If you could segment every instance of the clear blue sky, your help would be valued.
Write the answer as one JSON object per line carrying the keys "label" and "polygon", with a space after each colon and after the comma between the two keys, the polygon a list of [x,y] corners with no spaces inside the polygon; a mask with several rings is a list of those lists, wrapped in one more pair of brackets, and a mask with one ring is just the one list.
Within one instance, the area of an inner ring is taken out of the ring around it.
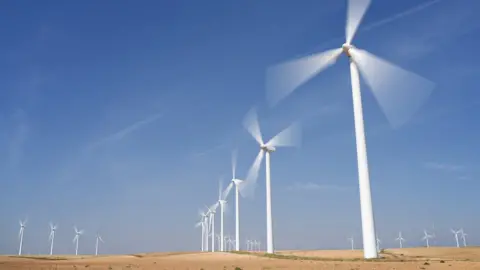
{"label": "clear blue sky", "polygon": [[[218,177],[230,178],[230,155],[233,148],[239,148],[238,176],[243,177],[258,151],[255,142],[241,126],[243,116],[253,106],[258,106],[265,140],[297,118],[304,126],[303,145],[299,150],[283,148],[272,156],[273,207],[276,248],[349,248],[347,237],[353,234],[360,245],[360,218],[352,106],[347,63],[345,59],[302,87],[277,107],[270,109],[265,105],[265,68],[278,62],[342,45],[346,12],[345,2],[335,0],[273,1],[136,1],[4,1],[0,5],[0,74],[0,180],[0,253],[16,253],[18,246],[18,220],[28,217],[24,247],[24,253],[48,252],[49,220],[59,224],[55,252],[73,253],[73,224],[86,231],[80,240],[80,253],[93,253],[95,232],[99,231],[105,240],[102,252],[115,253],[200,249],[200,230],[195,228],[198,208],[216,201]],[[431,97],[409,124],[398,130],[391,129],[367,88],[363,87],[366,125],[373,197],[378,232],[384,246],[396,246],[393,240],[401,229],[408,245],[419,245],[423,229],[434,226],[438,244],[449,245],[455,243],[449,228],[465,228],[471,244],[480,244],[478,200],[480,159],[477,153],[480,131],[477,111],[479,106],[478,75],[479,18],[480,3],[475,0],[442,0],[420,9],[398,15],[428,1],[373,1],[354,41],[356,45],[434,81],[437,87]],[[265,242],[264,166],[255,198],[241,201],[242,244],[246,236]],[[225,231],[234,233],[234,205],[231,200]]]}

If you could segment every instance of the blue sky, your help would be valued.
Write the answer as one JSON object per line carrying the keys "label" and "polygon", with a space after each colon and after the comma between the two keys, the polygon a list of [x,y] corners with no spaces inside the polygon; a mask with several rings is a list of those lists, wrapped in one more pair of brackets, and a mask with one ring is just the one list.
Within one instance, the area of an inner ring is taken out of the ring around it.
{"label": "blue sky", "polygon": [[[80,253],[93,253],[95,232],[99,231],[105,240],[102,252],[115,253],[200,249],[200,231],[194,228],[198,209],[215,201],[219,177],[229,178],[231,150],[239,148],[238,176],[243,177],[258,151],[255,142],[241,126],[243,116],[253,106],[257,106],[265,139],[272,136],[296,119],[303,124],[303,146],[299,149],[281,149],[272,156],[272,182],[275,243],[277,248],[349,248],[347,237],[353,234],[359,245],[361,234],[352,105],[347,60],[342,59],[271,110],[265,105],[265,68],[281,61],[339,46],[343,43],[346,9],[345,1],[215,1],[204,2],[180,0],[134,3],[130,1],[7,1],[0,4],[1,43],[0,120],[0,191],[0,253],[16,253],[18,246],[18,220],[28,217],[24,247],[24,253],[46,253],[48,249],[49,220],[59,224],[55,247],[56,253],[73,253],[73,224],[87,231],[80,239]],[[437,86],[430,98],[409,124],[397,130],[391,129],[367,88],[363,87],[364,105],[372,189],[377,230],[384,246],[396,246],[393,240],[401,229],[408,245],[419,245],[423,229],[435,227],[438,245],[451,245],[455,242],[449,228],[465,228],[471,244],[480,244],[477,196],[480,158],[474,152],[480,133],[475,111],[479,105],[477,53],[480,20],[475,17],[480,5],[476,0],[428,1],[408,0],[397,2],[373,0],[353,44],[436,82]],[[243,242],[246,237],[265,242],[264,166],[254,199],[241,200],[241,229]],[[234,233],[233,200],[226,218],[226,232]]]}

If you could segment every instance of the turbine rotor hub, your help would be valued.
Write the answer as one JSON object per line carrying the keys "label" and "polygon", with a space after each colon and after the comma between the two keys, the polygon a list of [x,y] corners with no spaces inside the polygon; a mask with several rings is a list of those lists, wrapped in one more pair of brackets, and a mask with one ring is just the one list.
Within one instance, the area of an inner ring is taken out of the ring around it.
{"label": "turbine rotor hub", "polygon": [[276,149],[275,147],[268,145],[261,145],[260,148],[264,151],[270,153],[275,151]]}
{"label": "turbine rotor hub", "polygon": [[343,51],[350,59],[351,55],[350,51],[353,47],[354,49],[354,46],[350,44],[344,43],[342,46]]}

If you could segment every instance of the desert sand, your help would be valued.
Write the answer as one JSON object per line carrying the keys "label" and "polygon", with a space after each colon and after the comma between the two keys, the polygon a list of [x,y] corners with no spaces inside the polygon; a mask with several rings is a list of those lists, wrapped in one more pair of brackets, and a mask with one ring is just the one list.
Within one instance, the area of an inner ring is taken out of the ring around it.
{"label": "desert sand", "polygon": [[384,270],[398,270],[429,269],[433,270],[454,269],[480,269],[480,247],[457,248],[435,247],[433,248],[420,248],[386,249],[381,254],[382,258],[371,261],[362,260],[362,251],[339,250],[279,251],[273,256],[268,256],[262,253],[180,252],[138,254],[130,255],[92,256],[32,256],[28,257],[8,256],[0,256],[0,269],[114,269],[202,269],[206,270],[221,269],[317,269],[354,270],[366,269]]}

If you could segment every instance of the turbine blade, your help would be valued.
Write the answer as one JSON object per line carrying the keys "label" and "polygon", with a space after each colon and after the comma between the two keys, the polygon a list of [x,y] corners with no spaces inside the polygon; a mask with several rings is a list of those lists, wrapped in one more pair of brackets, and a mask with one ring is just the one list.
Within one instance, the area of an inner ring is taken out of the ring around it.
{"label": "turbine blade", "polygon": [[230,182],[230,183],[224,191],[223,190],[222,198],[225,200],[228,196],[232,189],[234,185],[234,182]]}
{"label": "turbine blade", "polygon": [[232,153],[232,179],[235,179],[236,175],[236,167],[238,151],[236,148]]}
{"label": "turbine blade", "polygon": [[393,128],[398,128],[409,120],[416,112],[430,95],[435,86],[434,83],[414,73],[407,71],[363,50],[357,49],[353,49],[351,52],[354,60],[367,84],[371,89],[376,99],[387,118]]}
{"label": "turbine blade", "polygon": [[257,142],[258,144],[262,145],[263,143],[262,135],[260,130],[260,126],[259,126],[257,113],[255,108],[253,108],[249,110],[244,118],[243,124],[244,126],[247,130]]}
{"label": "turbine blade", "polygon": [[371,0],[349,0],[348,3],[347,13],[346,28],[346,44],[350,44],[353,39],[358,28],[370,4]]}
{"label": "turbine blade", "polygon": [[261,149],[258,154],[248,172],[247,177],[243,185],[239,186],[239,190],[243,197],[253,197],[256,184],[258,177],[260,166],[262,162],[264,155],[264,151]]}
{"label": "turbine blade", "polygon": [[99,240],[103,243],[105,243],[102,237],[100,236],[99,235]]}
{"label": "turbine blade", "polygon": [[268,68],[266,74],[266,81],[267,101],[271,107],[273,106],[293,92],[297,88],[331,65],[335,63],[338,57],[342,52],[342,48],[335,48],[337,49],[332,49],[319,53],[278,64]]}
{"label": "turbine blade", "polygon": [[219,187],[218,194],[219,198],[217,199],[221,200],[223,199],[222,194],[223,190],[222,177],[219,179]]}
{"label": "turbine blade", "polygon": [[286,147],[290,146],[295,147],[299,147],[301,143],[301,127],[299,123],[294,123],[282,131],[270,140],[267,144],[268,145],[275,147]]}

